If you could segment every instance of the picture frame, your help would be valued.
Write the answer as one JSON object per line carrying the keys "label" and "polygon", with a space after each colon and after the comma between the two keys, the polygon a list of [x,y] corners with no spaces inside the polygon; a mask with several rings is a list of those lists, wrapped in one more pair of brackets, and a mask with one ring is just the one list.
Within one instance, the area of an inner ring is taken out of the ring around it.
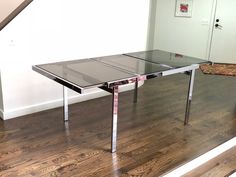
{"label": "picture frame", "polygon": [[176,0],[175,16],[178,17],[184,17],[191,18],[192,16],[192,10],[193,4],[193,0]]}

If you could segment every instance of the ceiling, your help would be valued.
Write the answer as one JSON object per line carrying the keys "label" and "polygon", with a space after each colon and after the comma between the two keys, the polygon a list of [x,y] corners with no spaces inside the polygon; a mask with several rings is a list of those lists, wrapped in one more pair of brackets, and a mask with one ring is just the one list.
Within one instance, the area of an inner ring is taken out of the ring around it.
{"label": "ceiling", "polygon": [[0,0],[0,30],[1,30],[13,19],[28,5],[34,0]]}

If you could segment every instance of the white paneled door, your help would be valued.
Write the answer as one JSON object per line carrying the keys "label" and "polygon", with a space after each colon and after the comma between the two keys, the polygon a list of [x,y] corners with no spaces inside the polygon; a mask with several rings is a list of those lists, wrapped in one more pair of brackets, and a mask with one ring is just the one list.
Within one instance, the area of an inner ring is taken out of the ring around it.
{"label": "white paneled door", "polygon": [[214,26],[213,29],[212,43],[211,44],[210,59],[212,62],[221,63],[235,63],[236,65],[236,0],[217,0]]}

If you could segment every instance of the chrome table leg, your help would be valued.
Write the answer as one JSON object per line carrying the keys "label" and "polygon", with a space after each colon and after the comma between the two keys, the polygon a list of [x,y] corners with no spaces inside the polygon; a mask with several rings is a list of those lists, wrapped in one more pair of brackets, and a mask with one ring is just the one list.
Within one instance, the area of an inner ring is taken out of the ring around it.
{"label": "chrome table leg", "polygon": [[117,138],[117,126],[118,110],[118,98],[119,90],[118,86],[114,86],[113,89],[113,93],[112,91],[113,96],[112,101],[112,126],[111,145],[111,151],[112,153],[116,152]]}
{"label": "chrome table leg", "polygon": [[63,86],[63,111],[64,115],[63,113],[64,117],[64,120],[65,122],[68,121],[68,91],[67,87]]}
{"label": "chrome table leg", "polygon": [[195,69],[193,69],[192,71],[191,69],[190,78],[188,92],[188,94],[186,106],[185,118],[184,125],[187,125],[189,120],[190,108],[192,99],[192,95],[194,82],[195,73]]}
{"label": "chrome table leg", "polygon": [[134,97],[133,102],[136,103],[137,103],[138,91],[138,79],[136,79],[135,84],[134,93]]}

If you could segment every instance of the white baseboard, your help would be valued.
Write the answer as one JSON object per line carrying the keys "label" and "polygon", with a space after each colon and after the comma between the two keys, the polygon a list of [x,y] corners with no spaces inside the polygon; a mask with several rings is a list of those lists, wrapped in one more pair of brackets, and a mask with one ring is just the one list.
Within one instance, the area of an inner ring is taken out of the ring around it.
{"label": "white baseboard", "polygon": [[[45,102],[40,102],[42,103],[27,106],[23,107],[18,107],[20,108],[10,110],[6,110],[3,112],[3,116],[2,116],[4,120],[10,119],[29,114],[55,108],[63,105],[63,98],[58,99]],[[68,99],[69,104],[74,104],[72,103],[80,102],[100,97],[107,95],[108,95],[107,93],[103,91],[98,91],[100,92],[94,92],[81,95],[78,94],[78,95],[70,97]]]}
{"label": "white baseboard", "polygon": [[[45,102],[40,102],[42,103],[27,106],[21,107],[15,109],[7,110],[0,110],[0,117],[4,120],[6,120],[33,113],[54,108],[59,107],[63,105],[63,98],[58,99]],[[94,89],[91,91],[81,95],[79,93],[78,95],[69,97],[68,100],[69,104],[71,104],[88,100],[98,98],[104,96],[109,95],[109,93],[101,90],[99,89]],[[134,88],[134,84],[130,84],[126,86],[121,86],[120,90],[121,92],[124,91],[132,90]],[[138,84],[140,86],[144,83],[142,82]]]}

